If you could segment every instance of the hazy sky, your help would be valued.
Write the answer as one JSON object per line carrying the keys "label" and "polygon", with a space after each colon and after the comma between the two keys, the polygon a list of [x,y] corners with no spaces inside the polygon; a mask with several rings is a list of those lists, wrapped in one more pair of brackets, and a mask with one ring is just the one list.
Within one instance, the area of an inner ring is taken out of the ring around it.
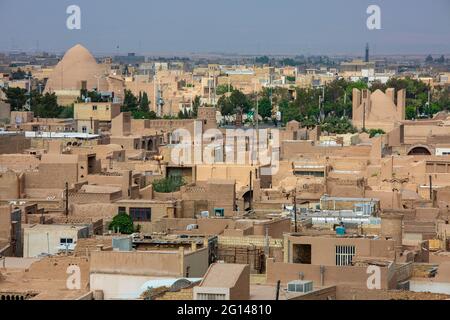
{"label": "hazy sky", "polygon": [[[0,50],[22,49],[27,51],[44,50],[61,53],[76,43],[81,43],[96,54],[121,52],[154,53],[196,53],[217,52],[251,54],[363,54],[365,43],[370,42],[372,54],[417,53],[450,53],[450,0],[153,0],[0,0]],[[66,8],[73,3],[81,8],[81,30],[67,30],[66,25]],[[366,10],[371,3],[381,6],[381,30],[368,30],[366,26],[367,15]]]}

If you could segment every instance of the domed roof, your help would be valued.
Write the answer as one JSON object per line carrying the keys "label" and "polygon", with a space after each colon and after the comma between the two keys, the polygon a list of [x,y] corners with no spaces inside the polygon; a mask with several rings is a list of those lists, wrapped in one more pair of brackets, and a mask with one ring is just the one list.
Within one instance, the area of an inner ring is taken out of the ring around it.
{"label": "domed roof", "polygon": [[66,52],[62,60],[58,63],[48,79],[45,90],[47,92],[51,92],[57,90],[81,90],[83,81],[86,81],[87,89],[92,90],[98,86],[100,91],[106,91],[108,88],[104,70],[96,61],[90,52],[86,48],[79,44],[77,44]]}

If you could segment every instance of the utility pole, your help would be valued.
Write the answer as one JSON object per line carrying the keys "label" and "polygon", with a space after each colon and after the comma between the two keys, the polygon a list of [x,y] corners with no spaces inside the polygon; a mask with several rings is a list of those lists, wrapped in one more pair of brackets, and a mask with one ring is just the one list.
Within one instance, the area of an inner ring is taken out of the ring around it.
{"label": "utility pole", "polygon": [[69,210],[68,203],[68,182],[66,182],[65,185],[65,209],[66,221],[67,223]]}
{"label": "utility pole", "polygon": [[255,84],[255,88],[256,104],[256,130],[258,130],[259,126],[259,111],[258,98],[258,94],[256,88],[256,81]]}
{"label": "utility pole", "polygon": [[294,225],[295,223],[294,230],[296,234],[298,232],[297,227],[297,213],[296,196],[296,187],[294,190],[294,195],[293,199],[294,203],[293,209],[294,207]]}
{"label": "utility pole", "polygon": [[431,113],[431,104],[430,106],[431,100],[431,92],[429,89],[428,94],[428,99],[427,103],[428,109],[429,118],[431,118],[432,114]]}
{"label": "utility pole", "polygon": [[322,95],[319,95],[319,121],[323,121],[325,117],[324,111],[323,108],[325,97],[325,87],[323,84],[322,89]]}
{"label": "utility pole", "polygon": [[365,131],[365,120],[366,108],[366,104],[367,103],[363,102],[363,131]]}
{"label": "utility pole", "polygon": [[276,292],[276,300],[279,300],[279,294],[281,281],[279,280],[277,281]]}
{"label": "utility pole", "polygon": [[252,202],[253,198],[252,200],[253,195],[252,188],[252,169],[249,174],[249,211],[253,210],[252,209]]}
{"label": "utility pole", "polygon": [[433,197],[432,181],[432,175],[429,175],[429,195],[431,201]]}

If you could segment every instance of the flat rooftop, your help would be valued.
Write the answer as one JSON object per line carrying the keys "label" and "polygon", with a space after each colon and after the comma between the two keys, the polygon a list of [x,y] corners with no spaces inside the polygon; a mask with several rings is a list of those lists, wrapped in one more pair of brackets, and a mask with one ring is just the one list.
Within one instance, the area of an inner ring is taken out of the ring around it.
{"label": "flat rooftop", "polygon": [[45,231],[52,231],[72,229],[77,230],[81,230],[87,227],[85,226],[74,225],[62,224],[27,224],[29,225],[25,224],[23,226],[24,230],[40,232]]}
{"label": "flat rooftop", "polygon": [[97,134],[93,134],[74,132],[45,132],[39,131],[41,132],[33,131],[0,131],[0,135],[22,134],[24,133],[26,138],[56,138],[54,139],[63,138],[61,139],[68,138],[84,139],[87,140],[92,139],[96,139],[100,137],[101,136]]}

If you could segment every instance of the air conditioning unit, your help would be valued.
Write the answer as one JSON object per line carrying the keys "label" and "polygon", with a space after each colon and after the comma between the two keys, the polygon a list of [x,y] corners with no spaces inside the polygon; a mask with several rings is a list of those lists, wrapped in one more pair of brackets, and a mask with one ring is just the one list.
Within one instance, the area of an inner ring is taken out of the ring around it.
{"label": "air conditioning unit", "polygon": [[290,292],[303,293],[307,293],[313,291],[313,281],[301,280],[294,280],[296,281],[292,281],[287,284],[287,291]]}
{"label": "air conditioning unit", "polygon": [[209,211],[201,211],[200,216],[203,218],[208,218],[209,216]]}

